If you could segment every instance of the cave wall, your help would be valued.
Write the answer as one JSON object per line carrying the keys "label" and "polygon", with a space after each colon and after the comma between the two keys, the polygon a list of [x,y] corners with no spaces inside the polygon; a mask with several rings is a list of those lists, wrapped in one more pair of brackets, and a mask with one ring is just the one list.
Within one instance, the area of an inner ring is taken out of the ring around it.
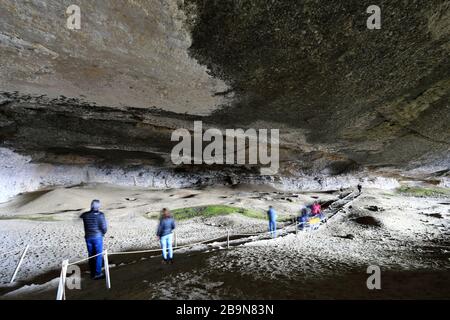
{"label": "cave wall", "polygon": [[[287,185],[301,188],[324,187],[313,178],[331,179],[353,175],[357,181],[364,176],[410,177],[448,181],[450,164],[450,54],[450,2],[442,0],[397,2],[384,0],[377,1],[382,11],[382,26],[380,30],[368,30],[366,26],[368,1],[253,1],[159,0],[78,1],[82,15],[81,30],[67,30],[65,12],[71,1],[22,1],[2,0],[0,6],[0,146],[26,158],[29,164],[47,172],[45,168],[74,167],[72,183],[83,181],[87,168],[101,171],[109,166],[120,170],[177,171],[170,160],[170,133],[177,128],[192,128],[194,120],[204,121],[204,128],[280,128],[280,176],[272,178],[255,177],[251,168],[214,168],[207,166],[180,169],[196,181],[198,176],[215,176],[225,170],[224,177],[233,173],[255,180],[287,179]],[[14,182],[10,179],[1,181],[3,185]],[[10,171],[4,171],[3,177],[9,177]],[[17,172],[22,172],[19,160]],[[330,183],[333,188],[341,183]]]}

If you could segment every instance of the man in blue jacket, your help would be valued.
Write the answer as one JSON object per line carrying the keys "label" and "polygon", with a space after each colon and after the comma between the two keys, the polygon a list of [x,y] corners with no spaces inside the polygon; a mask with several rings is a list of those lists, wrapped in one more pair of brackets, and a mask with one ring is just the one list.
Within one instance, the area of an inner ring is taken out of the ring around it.
{"label": "man in blue jacket", "polygon": [[102,269],[103,255],[101,254],[103,251],[103,238],[107,231],[107,225],[105,217],[103,213],[99,211],[100,207],[100,200],[93,200],[91,204],[91,211],[83,213],[80,217],[83,219],[85,234],[85,238],[87,246],[88,252],[89,257],[99,254],[99,255],[93,258],[89,259],[89,265],[91,274],[91,278],[95,279],[95,280],[103,278]]}
{"label": "man in blue jacket", "polygon": [[271,233],[272,237],[276,237],[276,220],[277,216],[276,212],[271,205],[270,207],[269,205],[269,209],[267,213],[268,214],[269,224],[269,232]]}
{"label": "man in blue jacket", "polygon": [[157,230],[157,237],[159,238],[162,249],[163,263],[173,263],[173,249],[172,245],[173,237],[173,231],[175,228],[175,222],[168,209],[164,208],[162,212],[162,216]]}

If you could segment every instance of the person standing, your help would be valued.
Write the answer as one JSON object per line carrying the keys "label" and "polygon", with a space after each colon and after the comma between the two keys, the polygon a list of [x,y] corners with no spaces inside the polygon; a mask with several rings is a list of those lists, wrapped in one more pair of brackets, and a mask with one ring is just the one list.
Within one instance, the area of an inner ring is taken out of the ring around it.
{"label": "person standing", "polygon": [[168,209],[164,208],[162,211],[162,214],[157,231],[157,236],[160,242],[162,250],[163,263],[173,263],[173,249],[172,245],[173,239],[173,231],[175,228],[175,222]]}
{"label": "person standing", "polygon": [[312,206],[312,215],[314,216],[318,216],[321,220],[321,222],[324,218],[324,213],[323,215],[321,204],[317,201],[315,201]]}
{"label": "person standing", "polygon": [[105,278],[102,272],[103,256],[102,254],[103,250],[103,238],[107,231],[107,223],[104,214],[98,210],[100,210],[100,200],[93,200],[91,203],[91,210],[84,213],[79,217],[83,219],[85,234],[85,239],[89,257],[94,257],[89,259],[89,264],[91,276],[94,280]]}
{"label": "person standing", "polygon": [[359,192],[360,195],[362,191],[362,186],[363,185],[359,184],[358,183],[357,188]]}
{"label": "person standing", "polygon": [[309,207],[303,206],[300,211],[300,214],[297,219],[298,227],[299,230],[304,230],[308,222],[309,217],[309,213],[307,213],[312,211],[308,208]]}
{"label": "person standing", "polygon": [[320,215],[321,213],[321,205],[317,202],[319,201],[314,201],[313,205],[311,207],[311,211],[313,215]]}
{"label": "person standing", "polygon": [[272,237],[276,237],[276,222],[277,214],[275,210],[274,210],[272,206],[269,206],[269,209],[267,213],[268,214],[269,226],[269,231],[272,236]]}

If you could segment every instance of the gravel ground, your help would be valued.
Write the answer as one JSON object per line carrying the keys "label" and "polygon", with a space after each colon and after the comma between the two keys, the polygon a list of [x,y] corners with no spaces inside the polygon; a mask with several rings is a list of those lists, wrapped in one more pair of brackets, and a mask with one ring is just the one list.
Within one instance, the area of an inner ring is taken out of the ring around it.
{"label": "gravel ground", "polygon": [[[370,264],[380,266],[386,286],[391,288],[382,298],[390,297],[399,298],[410,295],[414,297],[450,297],[449,289],[439,288],[439,284],[450,282],[449,272],[450,266],[450,216],[449,199],[420,198],[408,197],[384,190],[366,189],[360,197],[349,203],[317,231],[290,234],[276,239],[251,241],[234,247],[230,250],[223,250],[224,243],[207,246],[203,245],[177,252],[177,266],[172,270],[161,269],[148,256],[121,261],[117,256],[114,269],[115,291],[106,294],[103,287],[94,286],[81,292],[71,293],[73,298],[171,299],[175,298],[198,299],[231,298],[307,298],[366,297],[365,280],[368,276],[365,271]],[[316,194],[284,194],[259,190],[258,192],[219,188],[215,190],[180,190],[148,192],[148,197],[160,199],[158,203],[145,210],[156,209],[169,203],[176,207],[186,206],[184,196],[197,194],[189,199],[189,206],[210,203],[227,203],[261,210],[272,203],[284,215],[290,215],[302,204],[318,196],[323,200],[336,199],[336,195]],[[69,249],[71,245],[61,233],[61,222],[34,222],[18,220],[1,221],[0,226],[9,236],[24,243],[31,237],[56,245],[51,253],[45,251],[33,261],[43,260],[37,270],[30,260],[26,261],[20,277],[36,275],[50,270],[52,258],[56,267],[63,256],[60,252],[73,253]],[[265,230],[266,222],[237,215],[231,215],[206,219],[198,218],[178,223],[179,243],[194,242],[222,235],[227,228],[240,233],[254,232]],[[156,222],[136,214],[124,224],[126,214],[120,212],[109,216],[111,230],[106,241],[109,249],[113,251],[153,247],[157,244],[150,231],[156,229]],[[42,292],[53,286],[48,283],[38,286],[26,286],[8,297],[27,297],[32,292],[38,298],[53,297],[53,293],[48,296]],[[81,223],[72,221],[72,225],[64,224],[66,232],[71,235],[74,245],[82,240]],[[349,290],[349,283],[357,285],[353,296]],[[84,256],[84,245],[80,242],[79,257]],[[61,244],[55,244],[55,234],[60,235]],[[128,283],[135,285],[137,289],[130,291]],[[421,283],[428,286],[425,290],[416,286]]]}
{"label": "gravel ground", "polygon": [[[2,255],[0,263],[0,281],[4,284],[8,282],[20,258],[21,252],[26,245],[31,245],[16,280],[25,282],[42,273],[59,268],[63,259],[78,260],[86,257],[82,220],[78,216],[86,210],[92,198],[100,198],[110,227],[105,240],[105,247],[111,252],[157,248],[158,244],[155,234],[158,220],[146,218],[145,213],[157,212],[166,206],[171,209],[212,204],[224,204],[263,211],[267,209],[268,193],[276,204],[280,215],[290,215],[298,209],[299,203],[312,200],[310,195],[296,195],[288,202],[284,193],[277,193],[270,187],[255,186],[255,191],[249,186],[237,189],[221,187],[203,190],[185,189],[173,189],[160,191],[135,188],[126,188],[107,185],[95,185],[70,188],[61,188],[36,193],[24,194],[0,206],[0,252],[4,253],[16,250],[12,253]],[[205,219],[197,218],[177,223],[177,235],[178,245],[201,241],[227,235],[227,228],[236,233],[250,233],[265,230],[266,226],[265,220],[253,219],[238,215],[230,215]],[[334,196],[324,195],[324,199],[330,199]],[[52,221],[40,221],[36,219],[44,219]]]}

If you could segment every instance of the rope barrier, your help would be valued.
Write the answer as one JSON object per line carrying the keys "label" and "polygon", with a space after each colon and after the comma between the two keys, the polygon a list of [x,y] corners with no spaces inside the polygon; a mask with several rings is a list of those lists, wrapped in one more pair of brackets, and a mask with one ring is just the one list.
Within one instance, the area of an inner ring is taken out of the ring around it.
{"label": "rope barrier", "polygon": [[[222,236],[197,242],[188,244],[181,246],[175,246],[174,245],[173,250],[180,249],[188,247],[191,247],[196,245],[205,243],[224,238],[227,236],[225,235],[223,236]],[[163,249],[151,249],[147,250],[130,251],[124,252],[117,252],[109,253],[109,255],[118,255],[131,254],[146,253],[155,252],[159,252]],[[267,234],[271,234],[274,232],[269,231],[265,231],[263,232],[247,234],[230,234],[230,236],[258,236]],[[294,223],[284,227],[276,232],[280,233],[285,232],[288,230],[284,230],[290,227],[297,226],[298,226],[304,223],[303,222],[301,223]]]}
{"label": "rope barrier", "polygon": [[88,257],[75,262],[70,263],[67,265],[75,265],[88,260],[92,258],[96,257],[103,254],[104,253],[102,250],[102,252],[95,255],[91,256]]}
{"label": "rope barrier", "polygon": [[[163,249],[159,248],[159,249],[138,250],[134,251],[114,252],[108,253],[109,256],[116,255],[138,254],[145,253],[159,252]],[[221,239],[226,237],[226,235],[222,236],[197,242],[188,244],[181,246],[177,246],[173,247],[173,250],[185,248],[194,246],[199,244],[203,244],[207,242],[212,242],[212,241]],[[250,234],[229,234],[235,236],[258,236],[266,234],[271,234],[274,232],[268,231],[263,232]],[[74,265],[86,261],[90,259],[99,256],[105,252],[102,252],[95,255],[73,262],[69,263],[69,265]],[[294,223],[277,230],[279,233],[284,231],[288,228],[299,224]]]}
{"label": "rope barrier", "polygon": [[229,236],[246,236],[250,237],[266,235],[270,235],[274,233],[278,233],[278,234],[286,232],[288,232],[287,229],[291,227],[297,227],[303,224],[305,224],[305,222],[302,222],[298,223],[294,223],[277,230],[273,231],[266,231],[258,233],[240,234],[232,234]]}
{"label": "rope barrier", "polygon": [[115,252],[109,253],[110,257],[112,255],[121,255],[132,254],[145,253],[158,252],[162,250],[163,249],[150,249],[152,250],[147,250],[131,251],[119,252]]}
{"label": "rope barrier", "polygon": [[[132,251],[120,252],[114,252],[108,254],[110,255],[122,255],[131,254],[146,253],[155,252],[159,252],[163,249],[151,249],[147,250]],[[188,247],[191,247],[196,245],[205,243],[220,239],[225,237],[227,236],[220,236],[220,237],[209,239],[202,241],[194,243],[187,244],[182,246],[177,246],[173,247],[173,250],[180,249]]]}
{"label": "rope barrier", "polygon": [[232,234],[230,235],[239,236],[257,236],[267,234],[273,234],[271,233],[276,232],[280,233],[285,231],[289,228],[292,227],[300,225],[298,224],[303,224],[303,222],[299,223],[293,223],[283,227],[283,228],[273,231],[264,231],[256,233],[240,234]]}

